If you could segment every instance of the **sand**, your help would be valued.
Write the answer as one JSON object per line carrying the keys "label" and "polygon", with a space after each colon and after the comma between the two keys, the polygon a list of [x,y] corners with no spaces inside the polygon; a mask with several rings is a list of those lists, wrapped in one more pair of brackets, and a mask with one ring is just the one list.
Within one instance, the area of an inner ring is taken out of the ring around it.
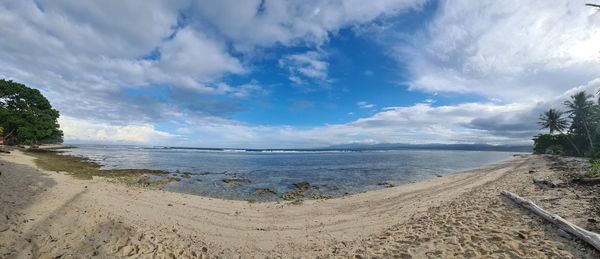
{"label": "sand", "polygon": [[[523,156],[501,163],[466,172],[417,183],[327,200],[307,201],[299,205],[283,202],[254,203],[216,199],[110,183],[105,179],[79,180],[59,172],[45,172],[36,168],[33,159],[18,151],[0,155],[0,257],[5,258],[136,257],[178,258],[285,257],[321,258],[332,257],[390,257],[411,258],[486,257],[517,258],[521,257],[596,258],[600,256],[592,247],[559,232],[552,226],[517,206],[499,194],[501,190],[508,190],[535,201],[541,206],[583,227],[598,227],[589,218],[600,220],[594,208],[598,195],[589,189],[566,186],[552,189],[541,188],[531,183],[533,177],[565,182],[564,168],[557,168],[557,162],[545,156]],[[565,163],[585,164],[580,161],[560,162]]]}

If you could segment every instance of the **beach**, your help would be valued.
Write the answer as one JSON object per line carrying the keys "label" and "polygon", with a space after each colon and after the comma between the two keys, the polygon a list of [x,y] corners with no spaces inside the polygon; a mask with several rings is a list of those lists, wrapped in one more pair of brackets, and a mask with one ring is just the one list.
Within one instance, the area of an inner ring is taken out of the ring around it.
{"label": "beach", "polygon": [[[469,171],[405,185],[325,200],[307,200],[300,204],[289,202],[254,202],[219,199],[143,188],[110,182],[100,176],[85,181],[59,172],[44,171],[36,167],[33,158],[20,151],[14,151],[10,154],[0,154],[0,218],[0,257],[9,258],[152,257],[164,258],[301,257],[306,258],[355,257],[446,258],[450,257],[555,258],[599,258],[600,254],[590,246],[557,230],[554,226],[521,208],[499,193],[504,190],[516,193],[578,225],[592,231],[599,231],[598,188],[571,185],[572,174],[584,173],[585,160],[533,155],[516,156],[510,160]],[[532,183],[533,177],[547,179],[560,184],[555,188],[542,188]]]}

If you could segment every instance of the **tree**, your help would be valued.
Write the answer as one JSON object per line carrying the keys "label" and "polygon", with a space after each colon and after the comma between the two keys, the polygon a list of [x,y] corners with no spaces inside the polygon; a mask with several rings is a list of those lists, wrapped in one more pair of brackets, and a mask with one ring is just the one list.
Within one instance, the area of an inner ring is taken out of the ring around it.
{"label": "tree", "polygon": [[59,112],[53,108],[47,99],[41,94],[39,90],[30,88],[22,84],[11,81],[0,79],[0,125],[4,130],[4,137],[8,144],[16,144],[62,143],[63,134],[59,127],[57,120],[59,116]]}
{"label": "tree", "polygon": [[[560,135],[564,135],[564,130],[568,127],[568,123],[566,119],[562,117],[564,112],[554,109],[550,109],[543,113],[540,117],[538,122],[542,127],[542,129],[549,129],[550,136],[556,132],[560,133]],[[578,154],[580,154],[579,150],[575,144],[568,135],[566,138],[573,147]]]}
{"label": "tree", "polygon": [[579,139],[583,138],[583,143],[587,142],[588,148],[592,149],[593,145],[592,136],[590,131],[591,116],[593,112],[593,108],[594,104],[591,99],[593,95],[586,94],[583,90],[571,96],[571,100],[567,100],[564,104],[567,106],[569,115],[572,121],[571,125],[569,130]]}
{"label": "tree", "polygon": [[539,123],[542,127],[542,129],[549,129],[549,134],[554,134],[554,132],[558,132],[562,134],[565,129],[567,128],[568,124],[567,120],[562,117],[564,113],[555,109],[550,109],[541,115],[539,119]]}

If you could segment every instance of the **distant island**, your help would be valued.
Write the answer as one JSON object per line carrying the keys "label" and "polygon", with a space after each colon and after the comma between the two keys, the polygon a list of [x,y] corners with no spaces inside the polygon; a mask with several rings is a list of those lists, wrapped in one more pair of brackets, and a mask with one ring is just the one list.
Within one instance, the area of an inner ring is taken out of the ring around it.
{"label": "distant island", "polygon": [[496,151],[519,152],[532,152],[533,148],[532,146],[524,145],[501,145],[479,144],[416,144],[394,143],[367,144],[355,143],[350,143],[348,144],[341,144],[328,146],[320,149],[341,149],[364,150],[396,150],[409,149],[418,150],[422,149],[439,150],[455,150],[478,151]]}

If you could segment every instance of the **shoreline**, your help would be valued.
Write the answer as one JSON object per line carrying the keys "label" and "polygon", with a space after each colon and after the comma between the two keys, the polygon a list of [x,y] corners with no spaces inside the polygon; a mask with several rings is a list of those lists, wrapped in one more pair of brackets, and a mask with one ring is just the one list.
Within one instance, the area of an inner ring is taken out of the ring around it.
{"label": "shoreline", "polygon": [[[59,150],[40,149],[36,151],[27,152],[27,154],[36,158],[36,165],[44,170],[66,172],[76,177],[88,178],[93,176],[104,177],[108,179],[112,178],[114,182],[146,188],[166,190],[172,192],[199,196],[216,199],[244,201],[251,202],[285,202],[292,201],[299,203],[310,200],[318,200],[338,198],[416,183],[430,181],[437,178],[459,174],[479,171],[505,162],[515,157],[527,155],[523,153],[507,152],[512,157],[490,163],[463,169],[441,175],[436,173],[426,178],[421,179],[409,180],[399,183],[393,180],[389,181],[383,180],[374,184],[364,186],[363,190],[342,192],[322,189],[328,185],[317,182],[300,181],[289,183],[287,191],[283,191],[259,186],[238,197],[226,197],[204,193],[187,192],[179,189],[173,185],[191,178],[197,181],[206,181],[197,176],[227,174],[218,172],[204,172],[200,173],[173,171],[161,169],[149,169],[145,168],[133,169],[106,169],[98,162],[84,156],[67,154]],[[226,184],[219,189],[235,188],[250,183],[250,179],[245,178],[234,173],[230,173],[231,176],[221,179]]]}
{"label": "shoreline", "polygon": [[[6,190],[0,194],[9,224],[0,239],[0,254],[10,258],[46,255],[71,255],[85,257],[91,256],[154,255],[185,257],[249,255],[258,256],[341,256],[348,257],[353,255],[382,256],[400,255],[418,257],[435,252],[441,256],[505,254],[558,256],[566,258],[596,256],[596,252],[575,241],[564,240],[543,223],[502,199],[496,189],[500,186],[512,190],[519,187],[534,188],[522,180],[531,168],[547,167],[543,156],[516,157],[502,163],[421,182],[325,200],[307,200],[301,205],[272,202],[250,203],[246,201],[225,200],[172,192],[145,189],[110,183],[103,179],[79,180],[64,174],[37,170],[32,159],[19,152],[8,155],[0,155],[0,185]],[[488,204],[478,210],[496,209],[495,213],[513,215],[509,227],[502,217],[482,221],[479,229],[468,229],[466,223],[484,219],[473,214],[484,203]],[[503,251],[475,239],[473,233],[494,236],[514,247]],[[524,224],[517,224],[522,232],[527,232],[529,244],[519,246],[514,224],[522,220]],[[448,243],[447,247],[442,249],[428,246],[434,242]],[[506,228],[506,232],[497,233],[492,226]],[[462,230],[452,236],[436,234]],[[469,239],[459,240],[470,231],[474,231]],[[459,247],[448,244],[459,242]]]}

